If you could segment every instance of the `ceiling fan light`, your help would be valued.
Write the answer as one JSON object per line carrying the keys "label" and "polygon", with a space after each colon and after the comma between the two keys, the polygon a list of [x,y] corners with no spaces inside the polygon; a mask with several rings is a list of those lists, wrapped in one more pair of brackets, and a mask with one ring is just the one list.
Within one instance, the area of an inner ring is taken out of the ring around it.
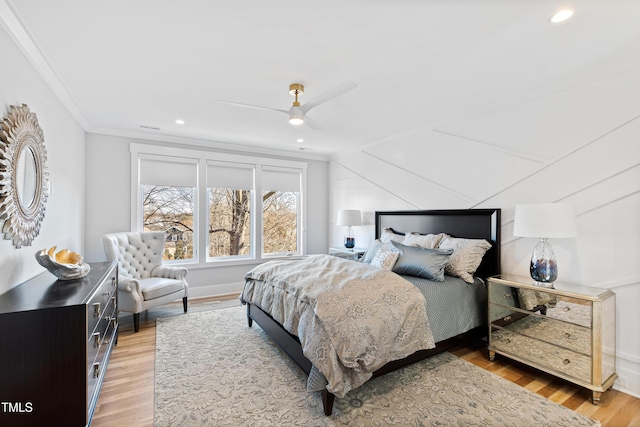
{"label": "ceiling fan light", "polygon": [[304,123],[304,121],[302,117],[298,117],[292,116],[289,120],[290,124],[295,125],[300,125]]}
{"label": "ceiling fan light", "polygon": [[574,13],[574,11],[570,9],[565,9],[559,11],[553,15],[550,19],[551,24],[552,23],[558,23],[563,22],[569,19]]}

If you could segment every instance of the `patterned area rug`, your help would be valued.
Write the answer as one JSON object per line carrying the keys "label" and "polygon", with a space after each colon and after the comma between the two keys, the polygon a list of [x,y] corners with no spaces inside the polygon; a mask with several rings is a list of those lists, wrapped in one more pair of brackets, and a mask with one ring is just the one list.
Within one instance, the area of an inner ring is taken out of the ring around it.
{"label": "patterned area rug", "polygon": [[306,393],[306,375],[267,337],[259,326],[248,327],[244,307],[236,307],[178,316],[157,321],[155,371],[155,426],[380,426],[384,425],[413,426],[600,426],[599,422],[587,418],[448,353],[442,354],[370,381],[358,389],[352,391],[343,399],[336,399],[332,416],[324,417],[320,393]]}

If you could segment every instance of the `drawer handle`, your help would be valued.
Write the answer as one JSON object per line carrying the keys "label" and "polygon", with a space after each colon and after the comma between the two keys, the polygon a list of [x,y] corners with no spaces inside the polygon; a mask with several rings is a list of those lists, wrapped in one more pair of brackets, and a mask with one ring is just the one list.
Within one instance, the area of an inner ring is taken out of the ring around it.
{"label": "drawer handle", "polygon": [[114,296],[112,297],[111,297],[110,301],[114,308],[116,307],[116,297]]}
{"label": "drawer handle", "polygon": [[504,298],[507,299],[511,298],[511,295],[510,294],[506,294],[505,293]]}
{"label": "drawer handle", "polygon": [[95,363],[92,365],[93,371],[93,378],[98,378],[100,374],[100,363]]}
{"label": "drawer handle", "polygon": [[504,321],[508,321],[511,320],[511,316],[507,316],[503,318]]}
{"label": "drawer handle", "polygon": [[115,328],[117,324],[117,316],[114,316],[110,318],[110,322],[112,323],[112,327]]}
{"label": "drawer handle", "polygon": [[96,333],[92,334],[94,341],[93,347],[95,348],[99,348],[101,346],[100,333]]}
{"label": "drawer handle", "polygon": [[571,336],[571,334],[569,333],[565,333],[564,336],[566,338],[570,338]]}
{"label": "drawer handle", "polygon": [[567,312],[571,310],[572,309],[568,306],[565,306],[563,309],[563,311]]}
{"label": "drawer handle", "polygon": [[506,339],[503,341],[507,344],[510,344],[511,342],[511,340],[507,338],[508,339]]}
{"label": "drawer handle", "polygon": [[115,288],[117,283],[116,281],[116,277],[114,277],[116,276],[112,277],[112,287],[114,287]]}
{"label": "drawer handle", "polygon": [[93,317],[95,318],[99,318],[100,316],[101,311],[100,308],[100,303],[94,303],[93,306],[94,311],[93,313]]}
{"label": "drawer handle", "polygon": [[570,360],[568,359],[564,359],[563,362],[564,365],[566,365],[570,364]]}

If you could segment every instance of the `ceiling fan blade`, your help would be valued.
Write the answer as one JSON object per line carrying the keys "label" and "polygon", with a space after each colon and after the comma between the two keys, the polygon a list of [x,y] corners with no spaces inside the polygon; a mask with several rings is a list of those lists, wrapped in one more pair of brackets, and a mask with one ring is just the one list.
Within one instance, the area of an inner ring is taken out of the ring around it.
{"label": "ceiling fan blade", "polygon": [[321,104],[339,96],[357,87],[357,84],[351,81],[348,81],[314,98],[300,107],[303,112],[306,113],[311,109]]}
{"label": "ceiling fan blade", "polygon": [[255,105],[251,104],[247,104],[230,101],[222,100],[218,100],[218,102],[219,102],[236,106],[248,108],[261,109],[271,110],[281,112],[288,114],[289,114],[289,111],[280,109],[262,106]]}
{"label": "ceiling fan blade", "polygon": [[319,124],[307,116],[305,116],[304,119],[304,123],[309,126],[312,130],[316,131],[317,130],[321,130],[322,128]]}

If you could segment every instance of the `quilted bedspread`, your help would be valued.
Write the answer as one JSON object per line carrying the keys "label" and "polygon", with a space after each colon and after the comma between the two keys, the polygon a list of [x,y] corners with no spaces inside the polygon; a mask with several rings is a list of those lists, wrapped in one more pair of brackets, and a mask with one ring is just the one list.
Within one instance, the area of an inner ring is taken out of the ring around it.
{"label": "quilted bedspread", "polygon": [[310,255],[302,258],[270,261],[254,268],[246,274],[242,300],[255,305],[268,313],[288,331],[299,338],[304,354],[328,381],[327,389],[341,399],[349,390],[359,387],[371,377],[373,372],[388,362],[403,358],[419,350],[433,348],[435,344],[426,311],[426,300],[416,287],[396,274],[373,266],[327,255]]}

